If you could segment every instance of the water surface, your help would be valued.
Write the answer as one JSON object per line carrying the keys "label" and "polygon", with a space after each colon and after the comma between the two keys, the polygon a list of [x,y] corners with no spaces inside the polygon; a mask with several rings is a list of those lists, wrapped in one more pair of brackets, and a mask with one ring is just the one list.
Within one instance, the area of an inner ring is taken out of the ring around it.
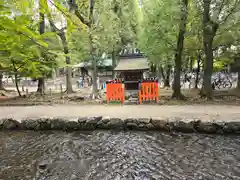
{"label": "water surface", "polygon": [[192,134],[167,134],[155,132],[117,132],[105,131],[83,132],[66,133],[62,132],[44,132],[22,131],[14,132],[0,132],[0,179],[5,180],[106,180],[190,180],[240,180],[240,136],[226,136],[214,135]]}

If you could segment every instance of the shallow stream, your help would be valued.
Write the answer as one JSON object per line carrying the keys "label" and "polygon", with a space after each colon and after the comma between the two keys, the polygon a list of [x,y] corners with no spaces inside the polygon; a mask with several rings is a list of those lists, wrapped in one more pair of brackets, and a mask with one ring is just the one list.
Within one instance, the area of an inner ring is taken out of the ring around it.
{"label": "shallow stream", "polygon": [[65,133],[60,131],[46,132],[19,131],[13,132],[0,132],[0,180],[126,180],[211,180],[240,180],[240,136],[226,136],[214,135],[192,134],[172,134],[153,132],[136,132],[132,131],[124,132],[101,131]]}

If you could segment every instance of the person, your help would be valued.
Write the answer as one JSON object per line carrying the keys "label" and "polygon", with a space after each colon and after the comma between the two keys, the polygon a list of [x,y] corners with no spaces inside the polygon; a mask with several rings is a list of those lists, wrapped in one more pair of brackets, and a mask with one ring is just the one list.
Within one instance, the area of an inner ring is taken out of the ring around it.
{"label": "person", "polygon": [[220,72],[217,73],[217,78],[218,78],[216,82],[217,84],[221,84],[221,83],[225,78],[225,77],[224,73]]}
{"label": "person", "polygon": [[185,82],[190,82],[191,80],[191,76],[193,75],[189,72],[187,72],[186,74],[185,72],[184,79]]}
{"label": "person", "polygon": [[81,75],[78,81],[78,86],[79,88],[83,88],[84,87],[84,83],[83,78]]}

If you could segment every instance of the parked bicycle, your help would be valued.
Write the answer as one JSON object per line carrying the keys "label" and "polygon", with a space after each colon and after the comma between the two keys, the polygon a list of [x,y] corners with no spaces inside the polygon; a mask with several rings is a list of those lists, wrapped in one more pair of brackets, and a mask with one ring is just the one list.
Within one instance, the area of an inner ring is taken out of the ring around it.
{"label": "parked bicycle", "polygon": [[227,77],[226,77],[222,79],[218,78],[214,78],[213,81],[214,86],[218,88],[219,89],[224,88],[228,88],[229,90],[232,86],[232,83],[230,79]]}

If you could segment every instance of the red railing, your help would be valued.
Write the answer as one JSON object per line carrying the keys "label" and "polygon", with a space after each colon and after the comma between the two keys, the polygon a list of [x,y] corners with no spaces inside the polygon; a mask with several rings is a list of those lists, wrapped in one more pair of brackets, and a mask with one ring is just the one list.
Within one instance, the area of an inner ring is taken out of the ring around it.
{"label": "red railing", "polygon": [[139,103],[142,104],[144,100],[145,101],[156,101],[154,102],[158,103],[159,95],[158,81],[154,80],[150,81],[140,82],[139,99]]}
{"label": "red railing", "polygon": [[106,84],[106,91],[107,101],[108,103],[112,101],[119,101],[123,103],[124,103],[125,97],[124,90],[124,86],[122,81],[120,80],[114,80],[112,81],[108,81]]}

